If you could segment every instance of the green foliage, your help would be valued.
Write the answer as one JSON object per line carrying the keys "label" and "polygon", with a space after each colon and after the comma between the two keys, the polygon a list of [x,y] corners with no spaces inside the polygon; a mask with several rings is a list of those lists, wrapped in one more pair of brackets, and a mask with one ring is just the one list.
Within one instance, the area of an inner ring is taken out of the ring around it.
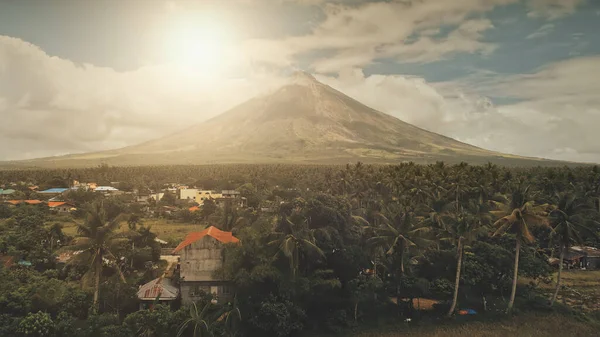
{"label": "green foliage", "polygon": [[0,219],[6,219],[11,217],[12,216],[12,212],[9,206],[8,206],[4,204],[0,204]]}
{"label": "green foliage", "polygon": [[511,252],[499,246],[484,242],[476,242],[465,254],[465,266],[463,276],[464,283],[476,293],[492,293],[502,289],[506,289],[510,286],[513,257]]}
{"label": "green foliage", "polygon": [[49,314],[42,312],[38,312],[36,313],[28,313],[26,317],[19,323],[19,332],[25,336],[42,337],[51,337],[54,333],[54,323],[51,318]]}
{"label": "green foliage", "polygon": [[279,336],[281,337],[288,336],[295,332],[302,330],[304,324],[305,312],[291,301],[277,299],[274,295],[270,295],[258,304],[257,309],[253,314],[248,317],[248,323],[256,335],[269,336]]}
{"label": "green foliage", "polygon": [[168,337],[173,336],[174,333],[183,321],[186,310],[172,311],[168,306],[158,305],[151,310],[141,310],[133,313],[127,316],[123,323],[133,335],[138,336]]}
{"label": "green foliage", "polygon": [[161,199],[160,198],[159,205],[175,206],[177,199],[176,195],[173,193],[167,192],[166,191]]}

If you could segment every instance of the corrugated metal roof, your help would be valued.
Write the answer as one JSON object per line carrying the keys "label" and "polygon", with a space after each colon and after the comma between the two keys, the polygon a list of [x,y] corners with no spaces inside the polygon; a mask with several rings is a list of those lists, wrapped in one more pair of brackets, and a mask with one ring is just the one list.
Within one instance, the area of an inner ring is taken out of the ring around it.
{"label": "corrugated metal roof", "polygon": [[95,188],[94,191],[118,191],[118,189],[111,186],[99,186]]}
{"label": "corrugated metal roof", "polygon": [[193,232],[188,234],[183,242],[180,243],[173,251],[173,253],[176,253],[187,246],[199,240],[208,235],[223,243],[236,243],[240,240],[231,234],[233,233],[219,230],[219,229],[213,226],[211,226],[206,229],[200,232]]}
{"label": "corrugated metal roof", "polygon": [[51,188],[46,190],[38,192],[39,193],[62,193],[70,189],[66,188]]}
{"label": "corrugated metal roof", "polygon": [[160,277],[145,284],[138,289],[137,295],[140,300],[154,300],[158,297],[159,300],[175,300],[179,294],[179,290],[176,286],[172,284],[170,279]]}
{"label": "corrugated metal roof", "polygon": [[574,246],[570,247],[571,252],[572,251],[578,252],[590,257],[600,257],[600,249],[594,247],[584,246]]}

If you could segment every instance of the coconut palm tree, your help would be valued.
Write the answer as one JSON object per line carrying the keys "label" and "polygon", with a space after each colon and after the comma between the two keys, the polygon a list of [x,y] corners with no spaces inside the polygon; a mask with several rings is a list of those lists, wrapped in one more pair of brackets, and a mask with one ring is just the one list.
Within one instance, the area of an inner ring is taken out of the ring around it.
{"label": "coconut palm tree", "polygon": [[124,276],[116,263],[117,259],[113,253],[121,243],[128,240],[121,237],[115,231],[118,227],[118,217],[112,219],[108,219],[102,204],[98,202],[91,205],[88,211],[87,217],[84,223],[76,225],[79,237],[75,238],[74,244],[69,248],[74,251],[83,251],[77,257],[76,261],[86,261],[91,267],[87,275],[94,275],[94,291],[93,304],[94,310],[98,311],[98,301],[100,282],[103,264],[105,260],[111,261],[118,272],[122,281],[126,283]]}
{"label": "coconut palm tree", "polygon": [[55,223],[50,227],[48,231],[50,244],[50,251],[53,252],[55,247],[55,244],[64,243],[66,236],[62,231],[63,227],[60,223]]}
{"label": "coconut palm tree", "polygon": [[292,276],[294,279],[298,271],[300,262],[299,259],[301,252],[308,254],[314,254],[322,258],[326,258],[323,252],[315,243],[315,239],[312,231],[305,226],[297,225],[290,221],[284,213],[281,217],[277,230],[270,234],[275,238],[267,244],[270,246],[277,246],[278,248],[277,255],[282,254],[288,259]]}
{"label": "coconut palm tree", "polygon": [[557,203],[553,210],[550,211],[549,216],[550,223],[553,229],[552,238],[558,242],[560,253],[556,287],[553,295],[549,302],[552,306],[557,297],[560,287],[562,270],[565,251],[570,247],[572,243],[582,243],[583,241],[580,235],[581,231],[596,237],[596,235],[591,227],[587,227],[585,215],[593,212],[593,208],[589,204],[578,198],[573,193],[562,193],[557,195]]}
{"label": "coconut palm tree", "polygon": [[536,206],[529,193],[529,187],[523,188],[519,186],[513,189],[510,199],[505,199],[499,202],[495,200],[494,204],[500,209],[489,212],[500,218],[494,223],[495,231],[492,236],[497,236],[508,233],[514,234],[516,243],[514,267],[511,294],[507,309],[507,313],[511,311],[514,304],[518,274],[520,248],[522,243],[531,243],[536,240],[531,233],[529,228],[532,226],[549,226],[544,210],[547,207],[544,205]]}
{"label": "coconut palm tree", "polygon": [[445,226],[446,239],[453,241],[456,246],[457,252],[457,265],[455,281],[455,285],[452,304],[447,314],[448,318],[452,316],[456,308],[458,297],[463,257],[464,247],[474,240],[485,230],[488,223],[487,216],[484,211],[479,209],[479,205],[474,202],[473,213],[460,209],[460,211],[455,213],[449,213],[445,215],[446,220],[441,223]]}
{"label": "coconut palm tree", "polygon": [[404,275],[405,271],[404,264],[405,253],[412,247],[425,247],[430,245],[432,241],[424,236],[431,232],[431,227],[425,226],[421,223],[417,222],[412,212],[403,212],[398,209],[392,210],[388,208],[385,213],[379,213],[376,215],[378,220],[379,226],[374,229],[375,235],[367,240],[367,244],[371,245],[383,247],[387,250],[386,254],[391,255],[398,251],[400,255],[400,275]]}

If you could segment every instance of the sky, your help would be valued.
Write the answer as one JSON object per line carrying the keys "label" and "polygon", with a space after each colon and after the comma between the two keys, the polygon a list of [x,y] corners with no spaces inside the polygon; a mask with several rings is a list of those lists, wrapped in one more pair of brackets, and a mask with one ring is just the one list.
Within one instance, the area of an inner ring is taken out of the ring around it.
{"label": "sky", "polygon": [[119,148],[162,136],[204,121],[256,95],[267,93],[284,84],[293,71],[301,70],[369,106],[413,124],[483,148],[512,154],[600,164],[600,0],[329,0],[79,1],[0,0],[0,160],[15,160]]}

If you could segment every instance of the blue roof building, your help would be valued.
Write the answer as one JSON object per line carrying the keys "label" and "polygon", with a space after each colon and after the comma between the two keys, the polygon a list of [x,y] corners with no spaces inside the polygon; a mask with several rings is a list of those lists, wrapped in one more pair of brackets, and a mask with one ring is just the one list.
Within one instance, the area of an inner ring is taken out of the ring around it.
{"label": "blue roof building", "polygon": [[68,190],[70,190],[67,188],[51,188],[43,191],[39,191],[38,193],[43,194],[59,194],[63,193]]}

